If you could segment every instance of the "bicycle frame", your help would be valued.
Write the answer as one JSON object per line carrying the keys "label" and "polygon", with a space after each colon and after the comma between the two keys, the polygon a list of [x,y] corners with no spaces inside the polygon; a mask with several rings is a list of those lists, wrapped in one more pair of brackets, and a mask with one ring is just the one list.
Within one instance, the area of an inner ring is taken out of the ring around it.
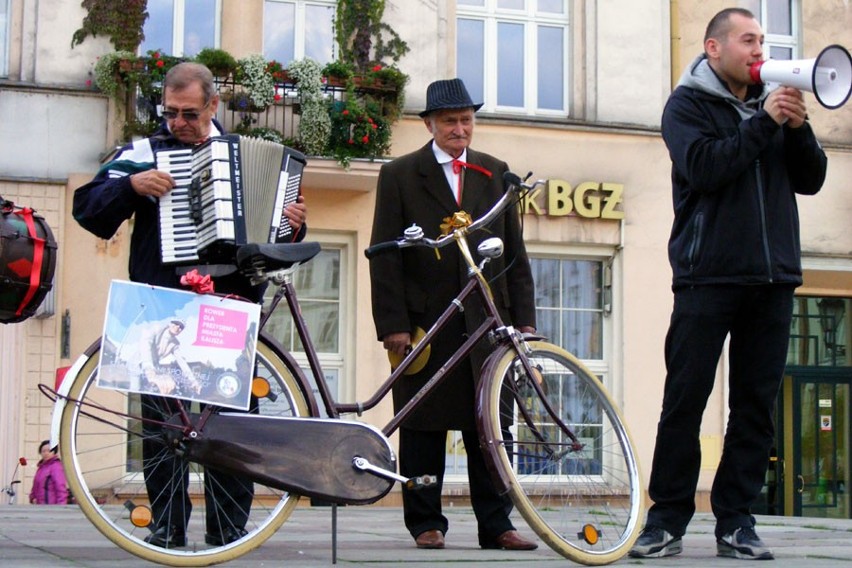
{"label": "bicycle frame", "polygon": [[[491,259],[486,258],[480,266],[475,262],[469,248],[467,236],[491,221],[509,205],[512,196],[508,193],[485,215],[473,223],[463,213],[452,232],[436,241],[429,241],[437,247],[448,245],[453,239],[468,267],[468,282],[403,361],[365,402],[338,402],[325,382],[321,364],[301,309],[291,277],[298,267],[298,263],[267,276],[279,287],[260,323],[261,335],[284,355],[294,372],[314,416],[318,416],[318,406],[308,383],[294,359],[272,338],[262,331],[283,298],[285,299],[314,377],[320,398],[327,414],[332,419],[340,419],[343,414],[361,414],[378,406],[431,342],[441,333],[451,319],[464,311],[464,302],[472,296],[480,298],[484,311],[484,318],[479,326],[403,408],[399,410],[381,430],[383,436],[390,437],[424,400],[436,390],[483,339],[494,344],[494,349],[482,369],[489,368],[489,362],[498,359],[508,350],[513,350],[518,356],[528,377],[534,377],[535,373],[526,355],[525,340],[517,331],[504,323],[494,301],[490,287],[482,272],[482,267]],[[173,432],[181,431],[186,437],[203,430],[206,423],[217,410],[209,405],[198,414],[192,415],[179,403],[178,420],[164,421],[143,419]],[[531,416],[522,416],[540,442],[549,448],[550,444],[534,425]],[[46,393],[50,392],[65,403],[70,385],[63,384],[56,393],[46,387],[41,390]],[[52,438],[58,441],[60,412],[54,412]],[[553,409],[548,407],[546,411],[559,426],[570,432]],[[579,451],[583,446],[571,432],[569,451]],[[85,352],[91,355],[98,347],[100,342],[96,342]],[[542,395],[541,386],[533,382],[533,387]],[[72,367],[70,376],[75,376],[80,369]],[[505,489],[507,481],[496,479]],[[99,408],[117,415],[122,412]],[[419,239],[409,239],[405,246]],[[494,440],[482,440],[487,445]],[[75,366],[82,365],[79,359]]]}

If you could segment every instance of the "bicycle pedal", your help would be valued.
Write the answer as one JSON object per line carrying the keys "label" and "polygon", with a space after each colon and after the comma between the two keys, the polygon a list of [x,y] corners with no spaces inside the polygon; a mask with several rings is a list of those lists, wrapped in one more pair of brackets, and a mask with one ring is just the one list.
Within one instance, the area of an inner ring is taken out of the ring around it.
{"label": "bicycle pedal", "polygon": [[432,475],[425,475],[409,478],[405,483],[405,487],[410,490],[418,490],[426,488],[435,485],[437,482],[437,477]]}

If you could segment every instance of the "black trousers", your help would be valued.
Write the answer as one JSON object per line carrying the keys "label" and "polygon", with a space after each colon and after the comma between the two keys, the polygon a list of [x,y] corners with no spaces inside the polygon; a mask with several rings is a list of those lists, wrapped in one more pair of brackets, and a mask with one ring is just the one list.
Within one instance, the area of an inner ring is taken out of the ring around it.
{"label": "black trousers", "polygon": [[[400,428],[400,473],[407,477],[429,474],[438,477],[438,482],[434,487],[413,491],[402,488],[405,526],[414,538],[428,530],[439,530],[443,533],[448,532],[448,519],[442,514],[441,495],[445,468],[447,431],[422,431]],[[499,495],[494,487],[479,445],[478,435],[475,430],[463,430],[462,434],[467,456],[471,503],[477,520],[479,545],[489,545],[503,532],[514,529],[509,517],[513,506],[509,495]]]}
{"label": "black trousers", "polygon": [[[189,472],[185,462],[176,458],[171,450],[167,449],[163,440],[161,427],[146,420],[143,424],[143,471],[155,526],[171,525],[183,530],[187,525],[193,508],[188,492]],[[204,484],[205,490],[206,532],[220,537],[225,528],[245,528],[254,494],[253,482],[205,467]],[[142,417],[163,422],[177,410],[176,399],[151,395],[142,395]],[[257,406],[254,398],[251,406]],[[188,409],[188,401],[183,404]]]}
{"label": "black trousers", "polygon": [[729,356],[729,415],[721,457],[711,491],[712,510],[716,518],[716,537],[740,527],[755,525],[750,510],[764,483],[770,450],[774,442],[775,405],[785,366],[792,315],[794,286],[785,285],[696,287],[675,291],[673,312],[665,346],[667,372],[661,416],[658,426],[649,490],[653,505],[649,511],[647,525],[659,526],[676,536],[683,535],[695,509],[695,496],[701,461],[699,437],[702,416],[714,384],[717,366],[726,337],[730,333]]}

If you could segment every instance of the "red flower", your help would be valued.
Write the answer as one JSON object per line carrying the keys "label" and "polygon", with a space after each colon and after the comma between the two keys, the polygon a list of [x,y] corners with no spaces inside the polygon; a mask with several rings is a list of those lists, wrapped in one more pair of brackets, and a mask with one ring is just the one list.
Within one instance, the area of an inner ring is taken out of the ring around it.
{"label": "red flower", "polygon": [[152,55],[153,58],[155,59],[159,59],[160,57],[160,53],[158,52],[154,52]]}
{"label": "red flower", "polygon": [[19,463],[21,466],[25,466],[27,465],[27,461],[25,457],[20,457],[19,459]]}
{"label": "red flower", "polygon": [[87,79],[85,83],[86,87],[90,87],[92,86],[92,82],[91,79]]}
{"label": "red flower", "polygon": [[350,138],[348,141],[349,144],[354,144],[354,140]]}
{"label": "red flower", "polygon": [[382,70],[382,66],[380,64],[375,66],[372,69],[373,72],[377,72],[381,70]]}
{"label": "red flower", "polygon": [[370,136],[366,135],[362,137],[362,142],[366,144],[367,143],[369,142],[369,137]]}
{"label": "red flower", "polygon": [[348,116],[349,115],[349,111],[345,109],[345,110],[342,111],[342,115],[344,116]]}
{"label": "red flower", "polygon": [[371,123],[371,125],[374,130],[377,129],[377,125],[375,123]]}
{"label": "red flower", "polygon": [[281,95],[276,93],[273,98],[276,101],[280,101],[282,97]]}
{"label": "red flower", "polygon": [[159,67],[163,67],[165,64],[163,60],[157,60],[156,62],[156,66]]}

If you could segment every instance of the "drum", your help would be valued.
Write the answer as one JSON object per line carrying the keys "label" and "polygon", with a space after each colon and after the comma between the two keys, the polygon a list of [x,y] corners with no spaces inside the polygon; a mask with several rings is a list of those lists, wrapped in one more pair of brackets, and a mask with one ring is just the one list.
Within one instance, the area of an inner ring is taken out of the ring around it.
{"label": "drum", "polygon": [[43,217],[35,213],[32,209],[16,207],[12,202],[0,198],[0,323],[13,323],[25,320],[33,315],[51,288],[55,269],[57,245],[50,229]]}

